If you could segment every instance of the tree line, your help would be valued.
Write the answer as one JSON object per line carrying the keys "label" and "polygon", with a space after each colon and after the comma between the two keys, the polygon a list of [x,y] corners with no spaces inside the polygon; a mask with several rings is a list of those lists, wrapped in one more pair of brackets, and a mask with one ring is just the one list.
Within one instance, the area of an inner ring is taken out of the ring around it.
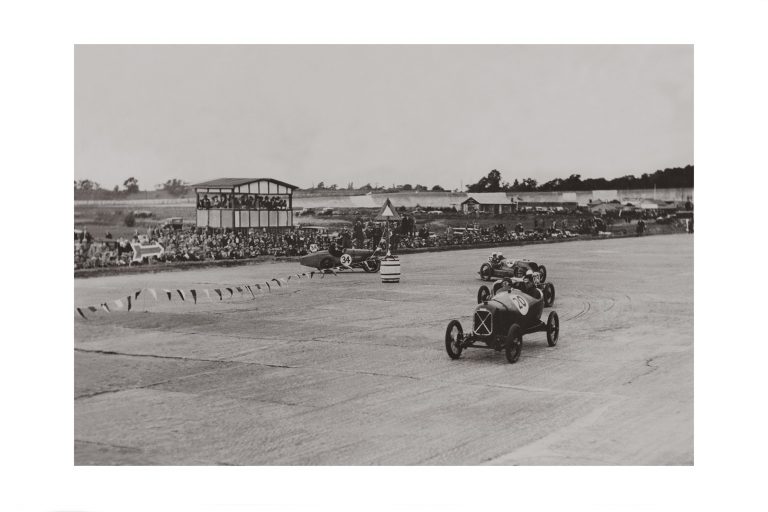
{"label": "tree line", "polygon": [[[126,198],[131,195],[141,193],[138,180],[133,177],[129,177],[123,183],[122,189],[116,184],[113,189],[103,189],[99,183],[89,179],[79,180],[74,180],[74,198],[91,200],[98,199],[115,199]],[[156,191],[162,191],[174,197],[182,197],[188,194],[191,190],[189,184],[179,179],[174,178],[155,186]]]}
{"label": "tree line", "polygon": [[580,191],[661,188],[692,188],[694,184],[694,165],[688,165],[684,167],[667,168],[650,173],[644,173],[640,176],[628,175],[608,180],[604,178],[590,178],[582,180],[581,174],[571,174],[567,179],[558,178],[539,184],[534,178],[515,179],[512,184],[502,181],[501,173],[495,169],[489,172],[488,176],[484,176],[476,183],[467,185],[467,192],[523,192],[546,191]]}

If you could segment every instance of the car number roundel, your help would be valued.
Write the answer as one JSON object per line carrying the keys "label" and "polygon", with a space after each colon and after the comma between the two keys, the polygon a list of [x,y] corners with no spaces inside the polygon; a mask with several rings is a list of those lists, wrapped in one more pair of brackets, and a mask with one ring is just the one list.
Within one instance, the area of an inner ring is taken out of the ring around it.
{"label": "car number roundel", "polygon": [[526,300],[522,296],[518,295],[514,295],[511,299],[522,315],[526,315],[528,311],[529,306]]}
{"label": "car number roundel", "polygon": [[314,253],[318,251],[318,245],[313,243],[309,247],[309,252]]}
{"label": "car number roundel", "polygon": [[340,258],[340,261],[342,265],[346,266],[350,266],[352,262],[352,258],[351,255],[347,254],[342,254]]}

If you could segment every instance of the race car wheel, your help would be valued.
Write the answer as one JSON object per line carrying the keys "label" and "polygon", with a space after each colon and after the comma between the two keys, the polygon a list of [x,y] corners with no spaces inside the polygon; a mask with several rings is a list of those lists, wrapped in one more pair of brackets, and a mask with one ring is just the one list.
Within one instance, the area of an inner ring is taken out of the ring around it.
{"label": "race car wheel", "polygon": [[460,356],[463,348],[462,344],[464,340],[463,334],[463,330],[459,321],[457,320],[452,320],[447,327],[445,337],[445,344],[447,353],[451,359],[458,359]]}
{"label": "race car wheel", "polygon": [[486,281],[490,281],[492,276],[492,269],[490,264],[486,263],[484,263],[480,268],[480,275],[481,279]]}
{"label": "race car wheel", "polygon": [[326,257],[321,260],[321,261],[318,268],[322,270],[332,268],[334,265],[334,259],[330,257]]}
{"label": "race car wheel", "polygon": [[363,271],[370,273],[374,273],[379,272],[381,265],[380,260],[376,259],[368,260],[363,262]]}
{"label": "race car wheel", "polygon": [[543,265],[539,265],[540,280],[542,283],[546,282],[546,278],[547,274],[546,267]]}
{"label": "race car wheel", "polygon": [[554,304],[555,298],[555,289],[553,283],[545,283],[543,290],[543,298],[545,307],[550,307]]}
{"label": "race car wheel", "polygon": [[482,285],[479,289],[477,295],[477,303],[479,304],[484,302],[490,299],[491,295],[491,291],[489,289],[486,285]]}
{"label": "race car wheel", "polygon": [[555,311],[551,311],[548,317],[547,322],[547,341],[549,346],[552,347],[556,346],[558,341],[559,335],[559,317]]}
{"label": "race car wheel", "polygon": [[506,357],[509,363],[513,364],[519,360],[522,348],[522,331],[519,325],[515,324],[511,325],[505,340],[505,351]]}

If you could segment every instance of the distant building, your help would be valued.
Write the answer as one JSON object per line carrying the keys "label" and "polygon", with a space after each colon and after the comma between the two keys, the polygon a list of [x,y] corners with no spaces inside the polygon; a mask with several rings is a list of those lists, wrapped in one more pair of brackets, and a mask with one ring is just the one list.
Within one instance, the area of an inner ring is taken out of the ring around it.
{"label": "distant building", "polygon": [[293,191],[299,187],[271,178],[221,178],[193,185],[197,196],[197,219],[196,223],[198,227],[241,229],[257,228],[271,231],[289,229],[293,227]]}
{"label": "distant building", "polygon": [[511,213],[517,209],[511,198],[504,192],[494,192],[492,193],[469,193],[467,199],[460,204],[461,209],[464,213],[479,212],[491,214],[498,214]]}

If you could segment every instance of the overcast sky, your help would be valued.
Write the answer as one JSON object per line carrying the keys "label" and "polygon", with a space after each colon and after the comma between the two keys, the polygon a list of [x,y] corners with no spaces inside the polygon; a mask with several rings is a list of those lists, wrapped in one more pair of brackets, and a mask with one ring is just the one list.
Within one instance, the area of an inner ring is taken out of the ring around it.
{"label": "overcast sky", "polygon": [[693,164],[693,46],[267,46],[76,46],[75,51],[75,179],[90,178],[108,189],[134,175],[143,190],[175,177],[192,183],[218,177],[274,177],[305,188],[322,180],[327,184],[440,184],[451,189],[473,182],[496,167],[507,182],[531,176],[541,182],[579,172],[583,177],[613,177]]}

